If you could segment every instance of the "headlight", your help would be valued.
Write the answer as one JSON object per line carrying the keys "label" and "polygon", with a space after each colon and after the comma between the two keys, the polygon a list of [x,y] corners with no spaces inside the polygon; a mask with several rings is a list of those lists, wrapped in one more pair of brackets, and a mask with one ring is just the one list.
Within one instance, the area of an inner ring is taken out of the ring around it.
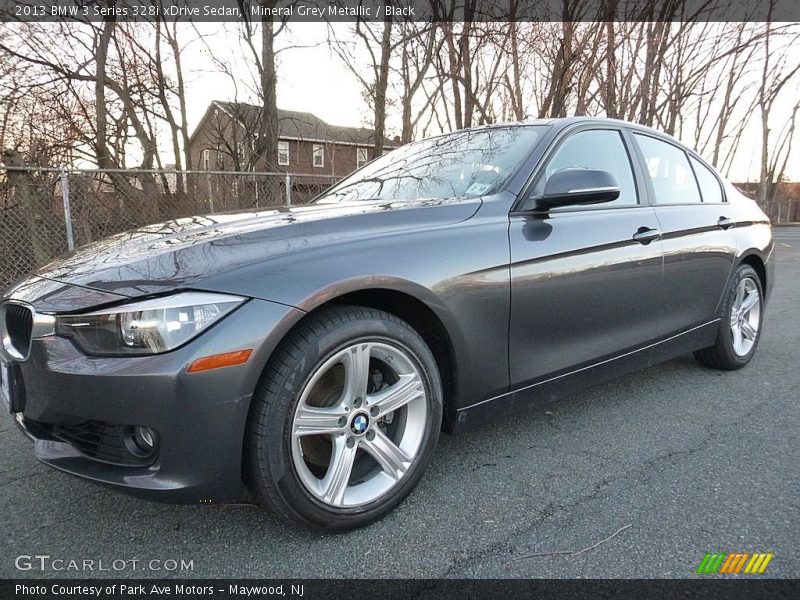
{"label": "headlight", "polygon": [[56,334],[72,338],[86,353],[100,355],[145,355],[166,352],[183,345],[229,313],[246,300],[241,297],[199,292],[187,292],[124,305],[80,315],[60,316],[56,317]]}

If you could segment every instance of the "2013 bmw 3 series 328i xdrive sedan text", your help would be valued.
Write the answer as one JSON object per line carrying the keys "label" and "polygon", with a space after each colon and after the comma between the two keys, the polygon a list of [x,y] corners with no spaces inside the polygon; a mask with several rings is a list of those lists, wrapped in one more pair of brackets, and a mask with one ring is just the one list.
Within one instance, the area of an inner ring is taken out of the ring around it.
{"label": "2013 bmw 3 series 328i xdrive sedan text", "polygon": [[300,525],[332,531],[363,526],[387,514],[414,488],[430,462],[440,433],[474,425],[602,380],[692,351],[709,368],[736,369],[745,366],[756,351],[773,276],[771,224],[759,208],[724,181],[697,154],[653,130],[615,120],[563,119],[466,130],[405,145],[356,171],[307,206],[182,219],[118,235],[82,249],[9,288],[0,305],[3,397],[14,419],[33,441],[37,458],[55,468],[147,498],[179,503],[236,500],[248,485],[260,501]]}

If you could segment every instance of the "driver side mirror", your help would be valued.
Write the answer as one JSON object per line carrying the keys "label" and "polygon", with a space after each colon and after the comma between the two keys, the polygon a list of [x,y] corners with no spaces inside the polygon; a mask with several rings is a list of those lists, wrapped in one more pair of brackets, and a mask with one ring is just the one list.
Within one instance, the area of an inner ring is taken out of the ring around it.
{"label": "driver side mirror", "polygon": [[540,210],[548,210],[555,207],[577,205],[588,205],[609,202],[617,199],[620,194],[620,188],[613,176],[606,171],[576,168],[569,168],[558,171],[547,179],[543,195],[535,201],[536,208]]}

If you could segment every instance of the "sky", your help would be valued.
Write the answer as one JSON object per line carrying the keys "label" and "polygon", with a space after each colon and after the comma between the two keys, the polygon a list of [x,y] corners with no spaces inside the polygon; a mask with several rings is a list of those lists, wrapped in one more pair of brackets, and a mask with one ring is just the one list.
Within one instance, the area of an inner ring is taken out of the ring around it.
{"label": "sky", "polygon": [[[293,23],[290,30],[282,32],[276,43],[280,49],[291,45],[289,50],[277,52],[277,105],[283,109],[311,112],[331,124],[347,126],[371,126],[371,113],[362,95],[361,85],[356,78],[327,45],[327,25],[322,23]],[[222,31],[219,24],[206,23],[197,25],[198,30],[204,34],[207,46],[199,42],[193,42],[183,53],[184,64],[192,71],[187,88],[189,131],[195,127],[213,100],[233,101],[237,99],[237,92],[228,76],[217,73],[208,53],[222,60],[234,56],[232,49],[238,42],[234,30]],[[760,147],[760,131],[758,115],[754,115],[734,164],[732,178],[738,181],[757,179],[759,163],[758,150],[751,152],[746,149]],[[794,150],[790,158],[787,174],[794,182],[800,180],[800,132],[797,132]],[[780,104],[775,109],[778,123],[788,118],[799,89],[795,81],[796,93],[785,93]],[[241,83],[248,80],[247,70],[239,62],[229,61],[240,82],[238,97],[240,101],[252,101],[253,97]],[[390,114],[387,121],[390,137],[399,133],[400,124],[396,115]],[[350,23],[333,24],[340,36],[346,36]],[[800,62],[800,47],[792,49],[794,60]]]}
{"label": "sky", "polygon": [[[362,96],[360,85],[355,77],[329,49],[326,43],[328,26],[318,23],[295,23],[288,36],[282,33],[277,43],[282,47],[293,46],[277,54],[277,103],[279,108],[313,113],[330,124],[349,126],[371,126],[370,112]],[[187,97],[192,98],[187,111],[191,130],[199,121],[212,100],[234,101],[236,93],[228,76],[213,72],[214,68],[208,58],[208,50],[200,44],[193,44],[185,55],[188,67],[199,71],[189,86]],[[205,34],[209,49],[219,58],[230,55],[231,44],[235,42],[235,35],[219,31],[219,24],[198,24],[199,30]],[[248,81],[247,71],[229,62],[241,76],[241,81]],[[244,87],[239,92],[241,101],[250,99]],[[341,28],[347,24],[333,25]]]}

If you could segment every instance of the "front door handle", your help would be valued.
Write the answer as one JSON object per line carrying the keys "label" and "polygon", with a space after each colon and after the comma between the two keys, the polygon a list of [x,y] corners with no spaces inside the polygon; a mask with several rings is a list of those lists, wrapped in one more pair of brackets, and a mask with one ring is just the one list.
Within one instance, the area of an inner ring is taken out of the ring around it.
{"label": "front door handle", "polygon": [[660,230],[646,227],[640,227],[637,231],[633,236],[633,240],[641,244],[646,245],[655,240],[660,238],[661,234]]}
{"label": "front door handle", "polygon": [[720,216],[717,222],[717,226],[724,230],[726,230],[734,225],[734,220],[724,216]]}

